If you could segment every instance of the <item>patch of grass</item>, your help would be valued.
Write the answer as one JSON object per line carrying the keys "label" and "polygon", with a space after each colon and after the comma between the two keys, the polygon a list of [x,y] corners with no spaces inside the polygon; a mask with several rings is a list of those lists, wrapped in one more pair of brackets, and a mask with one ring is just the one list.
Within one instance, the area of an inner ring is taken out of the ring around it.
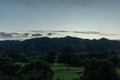
{"label": "patch of grass", "polygon": [[79,75],[76,74],[70,71],[64,70],[65,71],[57,72],[55,73],[54,80],[56,80],[59,76],[60,79],[69,80],[73,80],[75,78],[79,78]]}
{"label": "patch of grass", "polygon": [[54,79],[52,80],[56,80],[59,76],[60,79],[68,80],[72,80],[76,78],[79,78],[79,76],[83,75],[78,73],[78,72],[82,72],[83,70],[83,68],[79,67],[70,67],[66,65],[62,64],[54,64],[52,65],[51,66],[51,67],[55,74],[54,77]]}

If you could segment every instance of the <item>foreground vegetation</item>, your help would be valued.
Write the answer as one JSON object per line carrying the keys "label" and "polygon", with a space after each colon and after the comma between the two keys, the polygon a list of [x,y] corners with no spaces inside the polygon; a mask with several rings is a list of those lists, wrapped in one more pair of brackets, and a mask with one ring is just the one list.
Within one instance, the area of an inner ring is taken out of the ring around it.
{"label": "foreground vegetation", "polygon": [[0,54],[0,80],[94,80],[120,80],[120,61],[119,54],[112,52],[100,54],[88,54],[76,55],[72,53],[72,51],[71,47],[65,47],[59,56],[57,56],[57,60],[56,61],[56,56],[54,52],[50,52],[45,56],[33,56],[29,57],[24,55],[20,55],[18,51],[17,50],[13,50],[7,51],[4,53]]}

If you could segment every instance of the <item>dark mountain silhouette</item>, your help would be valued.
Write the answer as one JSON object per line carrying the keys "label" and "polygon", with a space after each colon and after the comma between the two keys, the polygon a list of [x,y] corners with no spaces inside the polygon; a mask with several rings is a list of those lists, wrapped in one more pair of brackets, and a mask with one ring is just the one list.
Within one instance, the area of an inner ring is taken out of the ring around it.
{"label": "dark mountain silhouette", "polygon": [[21,42],[19,41],[10,40],[6,40],[4,41],[0,41],[0,52],[3,52],[12,48],[13,48]]}
{"label": "dark mountain silhouette", "polygon": [[68,37],[60,38],[50,38],[46,37],[38,38],[30,39],[23,41],[0,41],[0,50],[1,52],[7,50],[11,48],[17,48],[22,53],[37,55],[38,54],[44,54],[48,52],[55,52],[57,53],[62,51],[62,50],[65,46],[69,46],[73,48],[74,52],[78,53],[89,52],[89,53],[92,52],[101,52],[114,50],[118,51],[120,48],[120,41],[113,40],[109,40],[105,38],[99,39],[100,40],[93,39],[95,40],[83,39],[74,37],[66,36]]}

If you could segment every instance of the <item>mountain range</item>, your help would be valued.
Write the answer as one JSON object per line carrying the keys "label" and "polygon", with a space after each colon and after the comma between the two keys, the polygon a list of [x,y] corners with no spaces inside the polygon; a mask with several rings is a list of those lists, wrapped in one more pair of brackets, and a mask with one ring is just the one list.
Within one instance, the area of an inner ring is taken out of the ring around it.
{"label": "mountain range", "polygon": [[17,49],[22,53],[36,55],[38,55],[45,54],[49,52],[53,52],[58,53],[62,51],[65,46],[71,46],[75,53],[87,53],[98,52],[111,51],[115,50],[113,51],[118,51],[119,53],[120,49],[120,41],[114,40],[110,40],[105,38],[97,39],[99,40],[94,39],[92,40],[79,38],[67,36],[66,37],[60,38],[53,38],[45,37],[37,38],[29,39],[22,41],[14,40],[10,40],[0,41],[0,52],[3,52],[10,49],[15,48]]}

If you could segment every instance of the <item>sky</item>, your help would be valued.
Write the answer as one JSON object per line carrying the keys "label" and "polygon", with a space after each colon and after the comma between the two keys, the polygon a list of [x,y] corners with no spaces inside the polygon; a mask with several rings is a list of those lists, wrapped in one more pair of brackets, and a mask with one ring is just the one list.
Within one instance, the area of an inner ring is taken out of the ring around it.
{"label": "sky", "polygon": [[[23,32],[44,30],[51,30],[62,31],[60,30],[67,31],[73,31],[92,32],[96,32],[103,34],[108,34],[106,35],[99,35],[99,36],[108,38],[113,39],[120,39],[120,0],[0,0],[0,32]],[[95,34],[91,33],[93,34],[91,36],[94,38],[98,38],[94,35],[98,35],[99,34],[94,33]],[[78,36],[78,34],[75,35]],[[87,36],[88,38],[90,37],[88,36]]]}

